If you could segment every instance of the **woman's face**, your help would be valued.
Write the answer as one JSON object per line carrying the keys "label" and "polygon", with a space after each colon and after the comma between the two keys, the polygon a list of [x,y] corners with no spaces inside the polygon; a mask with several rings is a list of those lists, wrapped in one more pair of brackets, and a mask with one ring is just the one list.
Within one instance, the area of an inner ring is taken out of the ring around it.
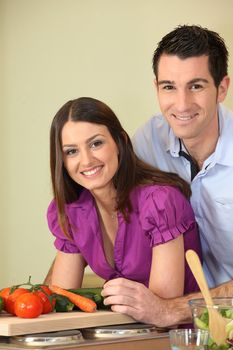
{"label": "woman's face", "polygon": [[100,193],[103,189],[112,188],[112,180],[118,168],[118,148],[107,127],[103,125],[80,121],[76,122],[72,121],[67,121],[64,126],[61,133],[63,157],[64,165],[69,175],[74,181],[90,191],[94,194]]}

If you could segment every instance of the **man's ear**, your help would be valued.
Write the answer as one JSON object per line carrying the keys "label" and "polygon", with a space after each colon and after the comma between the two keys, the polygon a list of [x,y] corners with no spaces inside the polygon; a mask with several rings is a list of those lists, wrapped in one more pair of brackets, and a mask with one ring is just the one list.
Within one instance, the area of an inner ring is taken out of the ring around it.
{"label": "man's ear", "polygon": [[219,102],[223,102],[227,94],[230,83],[230,78],[229,76],[225,76],[220,83],[218,89],[218,97],[217,101]]}
{"label": "man's ear", "polygon": [[153,81],[156,91],[158,90],[157,78],[156,80],[156,77]]}

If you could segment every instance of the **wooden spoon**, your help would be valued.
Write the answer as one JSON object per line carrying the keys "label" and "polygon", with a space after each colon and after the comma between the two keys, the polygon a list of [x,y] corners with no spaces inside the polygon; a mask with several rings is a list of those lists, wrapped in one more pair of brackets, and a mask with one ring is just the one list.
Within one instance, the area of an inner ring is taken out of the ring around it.
{"label": "wooden spoon", "polygon": [[186,259],[200,289],[208,309],[209,317],[209,329],[212,340],[218,345],[226,343],[227,336],[226,329],[227,320],[218,312],[216,308],[214,308],[214,304],[207,284],[203,271],[201,263],[199,258],[195,251],[189,249],[186,253]]}

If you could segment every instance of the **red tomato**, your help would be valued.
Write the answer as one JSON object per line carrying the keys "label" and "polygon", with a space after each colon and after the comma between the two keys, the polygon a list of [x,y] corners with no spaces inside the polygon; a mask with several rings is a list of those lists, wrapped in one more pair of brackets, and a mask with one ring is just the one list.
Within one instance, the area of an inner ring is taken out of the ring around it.
{"label": "red tomato", "polygon": [[45,285],[41,285],[40,288],[43,290],[39,290],[34,293],[39,296],[41,298],[43,305],[43,309],[42,313],[45,314],[52,312],[54,308],[56,300],[55,299],[51,300],[47,297],[49,296],[53,293],[52,292],[49,288],[49,287]]}
{"label": "red tomato", "polygon": [[43,308],[43,304],[39,296],[33,292],[31,293],[27,293],[19,296],[15,302],[15,313],[18,317],[25,318],[33,318],[37,317],[42,314]]}
{"label": "red tomato", "polygon": [[17,288],[13,293],[9,294],[8,298],[5,301],[5,309],[8,313],[15,314],[15,308],[14,310],[15,304],[16,299],[23,294],[28,294],[30,291],[28,289],[22,288]]}
{"label": "red tomato", "polygon": [[[4,301],[4,307],[6,302],[6,301],[9,296],[11,288],[9,287],[5,288],[0,291],[0,297],[2,297]],[[4,309],[5,311],[5,306]]]}

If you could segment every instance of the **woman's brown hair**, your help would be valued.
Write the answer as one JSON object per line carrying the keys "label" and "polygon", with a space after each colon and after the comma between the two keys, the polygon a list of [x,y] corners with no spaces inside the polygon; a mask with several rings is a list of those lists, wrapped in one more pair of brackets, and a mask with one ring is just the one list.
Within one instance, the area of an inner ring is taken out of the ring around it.
{"label": "woman's brown hair", "polygon": [[112,110],[104,103],[96,99],[88,97],[82,97],[77,99],[69,101],[62,106],[53,119],[50,132],[50,163],[52,184],[55,202],[57,206],[59,225],[66,236],[69,236],[68,231],[69,224],[68,224],[65,212],[65,205],[78,200],[83,187],[71,179],[64,166],[63,161],[61,134],[63,127],[68,120],[75,122],[82,121],[98,124],[105,125],[109,131],[118,148],[119,154],[119,164],[118,169],[113,178],[113,183],[116,189],[116,209],[122,213],[128,222],[132,207],[129,198],[131,190],[136,186],[150,184],[168,185],[177,187],[189,199],[191,192],[189,185],[181,178],[176,174],[162,171],[144,162],[137,157],[134,151],[130,138],[123,128],[120,122]]}

